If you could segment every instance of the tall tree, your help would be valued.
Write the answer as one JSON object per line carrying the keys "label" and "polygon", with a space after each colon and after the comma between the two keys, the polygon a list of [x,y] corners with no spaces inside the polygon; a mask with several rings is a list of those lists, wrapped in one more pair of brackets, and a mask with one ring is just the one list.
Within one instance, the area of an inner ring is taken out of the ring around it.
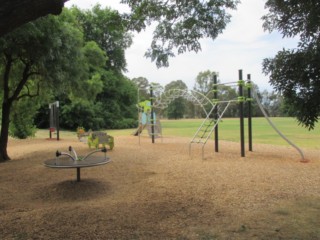
{"label": "tall tree", "polygon": [[111,71],[106,71],[103,77],[104,84],[102,92],[97,96],[96,103],[101,105],[101,115],[105,121],[104,126],[106,128],[122,128],[133,127],[136,125],[137,113],[136,105],[137,101],[137,92],[135,84],[120,73],[118,73]]}
{"label": "tall tree", "polygon": [[270,75],[270,82],[277,91],[281,92],[286,102],[291,105],[291,108],[295,110],[294,113],[300,123],[310,129],[314,128],[320,114],[320,23],[320,4],[319,0],[289,0],[285,1],[275,0],[268,0],[265,7],[269,9],[269,13],[263,17],[264,21],[264,28],[270,31],[277,30],[281,32],[284,37],[299,37],[300,39],[297,50],[284,49],[278,52],[274,58],[265,59],[263,63],[263,72]]}
{"label": "tall tree", "polygon": [[217,73],[213,71],[207,70],[206,71],[198,73],[198,75],[197,75],[194,87],[194,90],[198,91],[205,95],[209,93],[209,92],[213,90],[213,86],[214,84],[213,79],[214,75],[217,75]]}
{"label": "tall tree", "polygon": [[[189,51],[193,51],[198,52],[201,48],[200,39],[208,37],[214,39],[222,32],[230,21],[230,15],[227,10],[236,8],[236,5],[241,1],[237,0],[210,0],[206,1],[196,0],[180,0],[173,1],[161,0],[157,1],[151,0],[144,0],[140,1],[132,0],[119,0],[123,3],[128,4],[131,9],[131,13],[125,16],[128,23],[126,26],[138,32],[144,29],[153,22],[158,22],[154,34],[150,49],[146,52],[146,56],[151,58],[152,61],[156,61],[157,67],[168,66],[168,57],[174,57],[176,53],[180,54]],[[15,0],[3,0],[4,2],[0,8],[0,21],[1,25],[0,38],[4,34],[11,31],[16,27],[50,13],[55,14],[59,14],[64,4],[68,0],[53,0],[49,1],[45,0],[25,0],[21,1]],[[117,25],[122,22],[116,22]]]}
{"label": "tall tree", "polygon": [[[135,107],[137,95],[136,89],[133,83],[122,74],[126,69],[125,50],[131,45],[132,41],[131,36],[128,32],[122,17],[118,12],[107,7],[103,9],[100,5],[96,5],[90,10],[81,10],[75,7],[70,10],[76,17],[78,24],[83,32],[85,41],[95,42],[105,53],[107,57],[101,64],[103,71],[99,71],[103,85],[100,92],[94,100],[94,108],[101,110],[94,113],[102,120],[99,126],[106,128],[124,128],[132,125],[136,118]],[[95,128],[99,127],[96,124]]]}
{"label": "tall tree", "polygon": [[282,97],[280,94],[273,91],[269,92],[266,90],[265,90],[261,92],[261,103],[268,115],[272,117],[278,117],[282,116],[282,106],[283,100],[282,102]]}
{"label": "tall tree", "polygon": [[137,87],[137,93],[139,97],[138,101],[142,101],[146,100],[150,98],[150,92],[149,87],[150,89],[149,82],[146,77],[136,77],[138,78],[133,78],[132,80],[135,84]]}
{"label": "tall tree", "polygon": [[111,69],[120,72],[126,70],[125,50],[132,45],[132,38],[131,34],[127,31],[126,24],[122,17],[118,12],[107,7],[103,8],[99,5],[95,5],[92,9],[88,10],[81,10],[75,7],[71,9],[76,16],[77,20],[80,24],[83,30],[85,41],[92,41],[96,42],[101,49],[103,49],[108,57],[108,59],[105,63],[107,70]]}
{"label": "tall tree", "polygon": [[105,73],[105,64],[107,57],[104,51],[93,41],[88,41],[80,51],[83,53],[85,74],[82,81],[78,81],[78,86],[77,91],[59,93],[54,97],[61,102],[60,121],[60,126],[67,129],[75,129],[80,126],[88,129],[97,130],[103,126],[104,122],[101,116],[101,110],[96,103],[96,98],[103,90],[104,82],[103,77]]}
{"label": "tall tree", "polygon": [[[39,19],[34,22],[26,24],[10,33],[16,27],[50,13],[59,14],[66,0],[39,1],[29,0],[18,1],[14,0],[10,1],[5,0],[0,7],[1,36],[0,43],[2,83],[2,124],[0,138],[0,161],[8,160],[7,147],[8,137],[9,117],[13,102],[23,97],[38,95],[38,89],[34,95],[28,87],[28,81],[38,82],[40,90],[43,83],[53,88],[57,86],[62,90],[66,91],[69,81],[62,81],[68,78],[76,80],[81,67],[76,60],[80,56],[79,49],[81,34],[77,31],[68,27],[63,23],[58,23],[51,17],[47,20]],[[158,22],[150,49],[145,55],[156,61],[157,66],[168,66],[168,58],[175,55],[175,51],[179,54],[188,51],[199,51],[201,47],[199,40],[205,37],[216,38],[230,20],[230,16],[226,10],[235,8],[239,0],[227,0],[222,2],[217,0],[203,1],[198,0],[186,1],[160,1],[146,0],[142,1],[128,0],[121,0],[131,6],[131,13],[126,16],[126,21],[122,21],[122,17],[118,14],[111,14],[112,24],[108,25],[109,29],[116,29],[113,35],[108,35],[109,31],[95,32],[97,25],[100,29],[105,24],[104,19],[100,17],[101,10],[98,6],[95,14],[99,16],[92,15],[94,21],[89,23],[87,30],[92,30],[92,35],[86,35],[86,41],[96,41],[101,49],[106,50],[108,58],[106,63],[108,68],[119,73],[126,68],[122,57],[123,49],[130,45],[130,37],[125,41],[120,41],[124,32],[128,29],[140,31],[153,21]],[[114,44],[105,43],[110,37],[115,39]],[[123,31],[119,31],[119,26],[123,27]],[[95,37],[100,37],[100,43]],[[108,95],[114,97],[114,92]],[[121,33],[119,39],[117,33]],[[75,70],[78,66],[79,71]]]}
{"label": "tall tree", "polygon": [[[218,97],[219,101],[224,101],[237,100],[238,95],[237,93],[237,89],[236,89],[233,87],[225,85],[220,85],[217,87],[218,93]],[[238,104],[230,104],[227,110],[225,111],[224,116],[225,117],[239,117],[239,109]],[[219,106],[220,111],[224,111],[223,110],[226,106],[227,103],[224,103],[219,105],[220,107]]]}
{"label": "tall tree", "polygon": [[[57,17],[52,16],[41,18],[31,23],[25,25],[6,35],[0,39],[0,50],[1,86],[0,91],[2,91],[2,117],[0,139],[0,161],[5,161],[10,159],[7,152],[8,133],[10,118],[9,118],[13,103],[24,97],[34,97],[38,95],[41,90],[46,87],[62,91],[68,91],[69,87],[70,79],[77,81],[81,70],[82,56],[80,50],[83,43],[81,33],[70,25],[60,22]],[[33,93],[31,85],[37,86]]]}
{"label": "tall tree", "polygon": [[[170,119],[178,119],[183,118],[186,110],[186,101],[183,97],[179,97],[170,102],[167,108],[167,117]],[[187,91],[188,89],[187,85],[181,80],[177,80],[171,82],[165,86],[165,92],[167,92],[171,90],[180,90]]]}
{"label": "tall tree", "polygon": [[[135,107],[137,94],[136,89],[132,82],[123,75],[122,70],[126,64],[124,53],[125,48],[130,45],[131,40],[125,29],[120,22],[118,12],[107,8],[103,9],[98,5],[91,10],[81,10],[77,8],[66,9],[62,15],[64,20],[71,23],[75,26],[83,33],[85,42],[87,41],[81,51],[84,56],[84,69],[86,73],[82,81],[79,81],[77,91],[71,93],[67,92],[54,96],[61,102],[60,121],[61,126],[67,129],[74,129],[81,126],[87,129],[97,130],[103,128],[127,128],[135,125],[137,116]],[[42,110],[41,115],[46,112]],[[37,120],[42,119],[37,116]],[[39,122],[43,126],[43,122]]]}
{"label": "tall tree", "polygon": [[[200,72],[198,74],[195,80],[194,90],[210,98],[213,98],[213,92],[212,92],[214,84],[214,80],[213,82],[214,77],[217,73],[213,71],[207,70],[206,71]],[[201,107],[197,105],[195,109],[197,114],[200,117],[206,117]],[[204,106],[207,112],[211,112],[210,111],[213,105],[209,104],[204,105]]]}

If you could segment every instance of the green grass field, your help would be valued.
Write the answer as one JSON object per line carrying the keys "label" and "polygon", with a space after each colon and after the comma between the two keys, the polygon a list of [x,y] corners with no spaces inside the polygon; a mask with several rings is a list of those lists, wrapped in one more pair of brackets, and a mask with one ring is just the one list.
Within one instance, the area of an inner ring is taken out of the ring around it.
{"label": "green grass field", "polygon": [[[284,135],[297,145],[301,147],[320,149],[320,144],[319,142],[320,138],[319,123],[314,130],[310,131],[307,129],[298,125],[297,121],[293,118],[271,118],[271,120]],[[287,145],[287,141],[286,143],[269,124],[265,118],[253,118],[252,122],[253,128],[253,143],[258,143],[280,145]],[[194,120],[180,120],[176,121],[172,120],[162,120],[163,132],[164,136],[166,135],[192,137],[201,124],[202,120],[200,119]],[[240,119],[223,119],[219,126],[219,139],[224,140],[238,142],[240,141]],[[245,122],[245,137],[247,142],[248,133],[247,119]]]}
{"label": "green grass field", "polygon": [[[307,148],[320,149],[320,133],[319,129],[320,125],[319,122],[314,130],[310,131],[307,129],[298,125],[297,121],[293,118],[271,118],[271,120],[276,126],[287,138],[300,147]],[[163,136],[172,136],[187,137],[191,139],[201,124],[203,120],[201,119],[166,120],[161,120],[163,132]],[[253,144],[258,143],[278,145],[288,145],[273,129],[269,124],[265,118],[253,118]],[[240,141],[240,120],[238,119],[223,119],[219,126],[219,139],[224,140],[238,142]],[[109,135],[118,136],[131,135],[134,129],[125,129],[123,130],[107,130]],[[61,138],[67,138],[76,136],[75,132],[62,131]],[[48,137],[48,130],[39,130],[36,135],[36,137]],[[248,136],[247,121],[245,119],[245,134],[246,142]]]}

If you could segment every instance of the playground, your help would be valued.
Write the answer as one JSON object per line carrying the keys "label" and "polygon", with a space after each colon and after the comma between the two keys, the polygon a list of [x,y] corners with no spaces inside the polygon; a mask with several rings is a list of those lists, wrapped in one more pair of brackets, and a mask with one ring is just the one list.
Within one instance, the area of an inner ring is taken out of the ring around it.
{"label": "playground", "polygon": [[75,180],[75,169],[58,169],[46,168],[42,163],[47,159],[53,157],[57,149],[65,149],[69,146],[73,147],[81,154],[86,154],[89,149],[87,145],[79,141],[75,133],[67,135],[61,132],[61,141],[48,141],[45,136],[26,140],[10,139],[8,150],[13,160],[2,164],[0,170],[0,239],[7,239],[317,239],[320,235],[320,173],[320,148],[303,148],[305,157],[311,161],[301,164],[299,154],[289,146],[278,146],[267,144],[254,144],[254,152],[246,152],[246,157],[241,157],[239,143],[221,140],[219,153],[214,153],[213,141],[209,140],[204,160],[200,148],[195,146],[190,157],[188,151],[190,137],[164,136],[162,142],[157,139],[154,145],[147,134],[141,136],[139,144],[136,136],[129,135],[115,136],[115,148],[107,154],[113,162],[97,167],[81,169],[81,183]]}

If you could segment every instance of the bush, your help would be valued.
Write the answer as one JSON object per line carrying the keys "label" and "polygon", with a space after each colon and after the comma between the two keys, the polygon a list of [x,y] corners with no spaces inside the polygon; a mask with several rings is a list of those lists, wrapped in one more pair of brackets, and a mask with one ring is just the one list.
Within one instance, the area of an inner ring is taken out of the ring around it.
{"label": "bush", "polygon": [[26,99],[18,101],[15,105],[14,104],[13,110],[11,113],[11,120],[9,128],[9,135],[13,137],[21,139],[25,139],[28,137],[34,137],[36,132],[36,128],[34,124],[34,120],[33,120],[37,110],[38,106],[38,105],[33,103],[30,99]]}
{"label": "bush", "polygon": [[129,118],[131,119],[125,118],[127,119],[116,120],[114,123],[112,128],[117,129],[121,129],[134,128],[138,126],[138,121],[134,119]]}
{"label": "bush", "polygon": [[26,124],[23,118],[24,117],[20,117],[16,116],[14,120],[14,121],[11,122],[9,130],[9,135],[13,137],[21,139],[25,139],[29,137],[34,137],[36,132],[36,128],[34,125],[30,124]]}
{"label": "bush", "polygon": [[88,101],[83,100],[83,101],[79,100],[81,101],[76,101],[68,105],[65,105],[61,106],[60,117],[60,125],[62,128],[71,129],[75,129],[79,126],[81,126],[85,128],[85,129],[89,129],[96,130],[100,128],[103,123],[103,119],[99,118],[100,117],[96,115],[94,104]]}

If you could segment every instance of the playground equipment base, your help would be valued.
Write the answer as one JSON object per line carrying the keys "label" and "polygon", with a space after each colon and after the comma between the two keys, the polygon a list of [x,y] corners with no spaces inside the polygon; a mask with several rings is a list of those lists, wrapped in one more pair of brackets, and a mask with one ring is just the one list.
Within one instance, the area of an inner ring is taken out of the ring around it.
{"label": "playground equipment base", "polygon": [[45,166],[51,168],[65,169],[68,168],[76,168],[77,179],[77,183],[81,181],[80,170],[81,168],[98,166],[106,164],[110,162],[111,162],[110,158],[101,157],[93,156],[95,157],[91,157],[84,160],[77,160],[75,161],[68,157],[63,157],[46,160],[44,163]]}

